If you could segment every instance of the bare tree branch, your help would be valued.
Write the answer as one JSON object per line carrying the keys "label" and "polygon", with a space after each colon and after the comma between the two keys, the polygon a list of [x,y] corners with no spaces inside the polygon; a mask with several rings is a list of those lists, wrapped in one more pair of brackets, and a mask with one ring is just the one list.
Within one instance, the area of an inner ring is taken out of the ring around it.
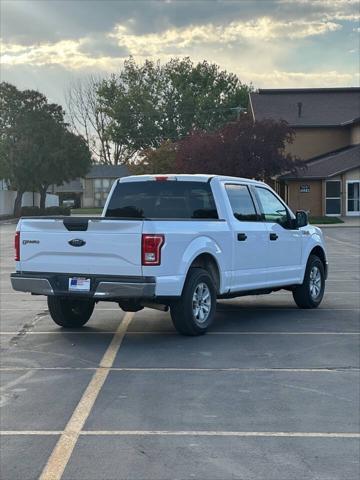
{"label": "bare tree branch", "polygon": [[79,80],[70,84],[66,92],[67,113],[71,127],[78,134],[82,135],[85,139],[95,161],[100,163],[117,165],[127,163],[132,155],[127,150],[124,145],[111,141],[108,134],[110,119],[102,107],[98,94],[98,89],[103,79],[97,76],[92,75],[83,80]]}

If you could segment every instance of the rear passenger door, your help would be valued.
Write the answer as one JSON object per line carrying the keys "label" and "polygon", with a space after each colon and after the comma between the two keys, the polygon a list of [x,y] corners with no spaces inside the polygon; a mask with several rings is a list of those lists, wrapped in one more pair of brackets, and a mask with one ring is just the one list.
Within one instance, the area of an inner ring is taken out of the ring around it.
{"label": "rear passenger door", "polygon": [[266,264],[269,270],[269,278],[272,286],[281,285],[287,285],[298,282],[301,276],[302,269],[301,265],[302,245],[302,232],[298,229],[292,228],[291,221],[293,215],[281,200],[269,188],[257,186],[252,188],[254,188],[264,224],[266,225],[268,231],[267,236],[268,254],[266,260]]}
{"label": "rear passenger door", "polygon": [[268,239],[268,232],[266,224],[261,221],[260,212],[257,211],[254,200],[249,188],[246,184],[234,183],[225,183],[226,195],[229,201],[229,219],[232,229],[233,240],[232,257],[232,284],[231,291],[241,291],[266,287],[267,283],[267,267],[266,267],[269,244]]}

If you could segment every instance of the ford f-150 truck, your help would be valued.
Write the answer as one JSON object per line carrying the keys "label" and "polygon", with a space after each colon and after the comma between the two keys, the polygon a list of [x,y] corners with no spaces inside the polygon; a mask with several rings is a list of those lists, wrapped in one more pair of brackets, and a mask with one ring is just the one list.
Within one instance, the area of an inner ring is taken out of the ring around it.
{"label": "ford f-150 truck", "polygon": [[248,179],[210,175],[144,175],[126,177],[115,181],[100,217],[30,217],[20,219],[15,236],[16,272],[11,275],[12,286],[16,290],[47,296],[50,315],[58,325],[67,328],[83,326],[89,319],[97,301],[116,301],[124,311],[137,311],[145,307],[170,310],[173,322],[178,332],[187,335],[204,334],[214,319],[217,299],[268,293],[282,289],[290,290],[299,308],[316,308],[323,298],[327,270],[327,259],[323,236],[320,228],[308,225],[307,214],[301,211],[294,214],[278,195],[264,183]]}

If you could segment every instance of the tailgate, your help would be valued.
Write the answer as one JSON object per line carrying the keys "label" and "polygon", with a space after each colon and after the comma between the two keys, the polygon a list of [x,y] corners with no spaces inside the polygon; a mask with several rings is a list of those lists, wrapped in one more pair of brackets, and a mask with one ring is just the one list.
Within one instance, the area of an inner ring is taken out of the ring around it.
{"label": "tailgate", "polygon": [[17,270],[28,272],[46,272],[87,274],[140,276],[142,272],[141,261],[141,236],[143,224],[142,220],[113,220],[98,218],[71,217],[70,219],[57,218],[21,219],[20,230],[20,263]]}

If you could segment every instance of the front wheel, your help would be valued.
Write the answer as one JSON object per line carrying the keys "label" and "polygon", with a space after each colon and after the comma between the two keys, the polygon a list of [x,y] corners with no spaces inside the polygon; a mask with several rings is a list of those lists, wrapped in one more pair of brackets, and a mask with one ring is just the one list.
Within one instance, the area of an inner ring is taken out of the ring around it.
{"label": "front wheel", "polygon": [[64,297],[52,296],[48,296],[48,306],[50,314],[54,322],[58,325],[67,328],[76,328],[84,326],[92,315],[94,308],[94,303],[92,300],[82,299],[72,299]]}
{"label": "front wheel", "polygon": [[325,288],[325,280],[324,267],[322,261],[315,255],[310,255],[307,264],[303,283],[295,288],[293,291],[293,297],[298,307],[306,309],[314,308],[318,307],[322,300]]}
{"label": "front wheel", "polygon": [[182,295],[180,300],[174,303],[171,307],[171,315],[173,323],[177,331],[181,334],[191,336],[201,335],[205,333],[213,321],[216,308],[216,291],[213,280],[209,273],[205,270],[200,268],[191,268],[189,272],[184,286]]}

